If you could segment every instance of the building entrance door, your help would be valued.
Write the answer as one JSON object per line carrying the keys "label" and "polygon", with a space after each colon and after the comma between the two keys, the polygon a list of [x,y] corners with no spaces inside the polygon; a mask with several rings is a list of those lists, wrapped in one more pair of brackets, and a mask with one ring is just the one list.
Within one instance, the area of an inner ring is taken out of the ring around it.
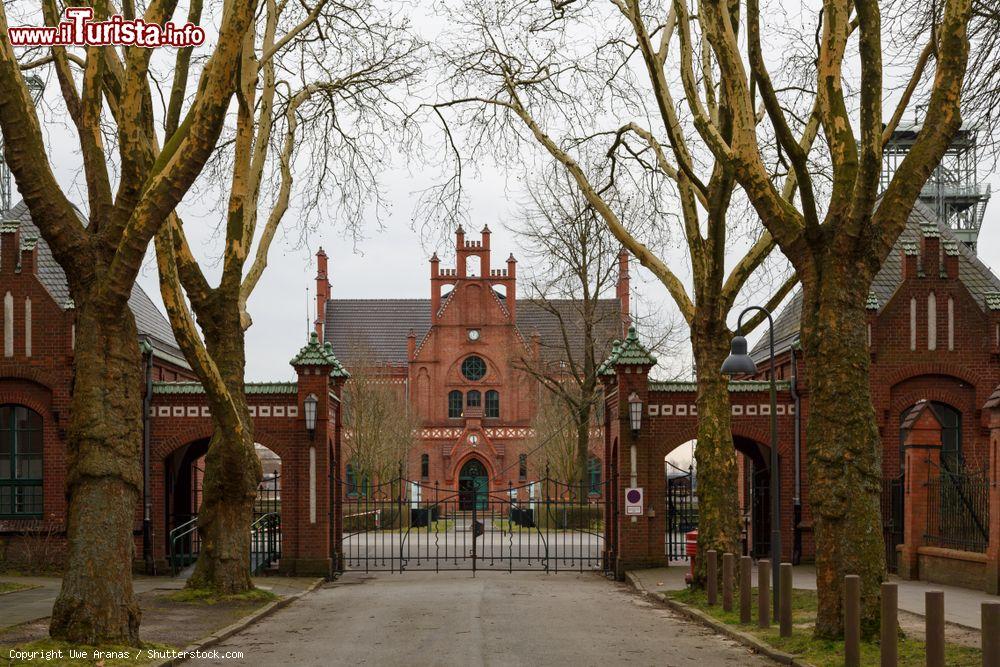
{"label": "building entrance door", "polygon": [[485,510],[487,505],[489,492],[487,471],[483,463],[477,459],[472,459],[463,465],[459,477],[459,511]]}

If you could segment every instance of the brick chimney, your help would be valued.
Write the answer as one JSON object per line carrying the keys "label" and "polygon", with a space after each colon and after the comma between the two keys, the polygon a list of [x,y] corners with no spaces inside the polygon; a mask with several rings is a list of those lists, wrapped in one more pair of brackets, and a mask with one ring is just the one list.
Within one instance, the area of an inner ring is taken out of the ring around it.
{"label": "brick chimney", "polygon": [[919,260],[919,248],[916,243],[909,241],[905,241],[902,245],[901,251],[902,257],[902,276],[903,280],[914,279],[918,277],[919,272],[918,268]]}
{"label": "brick chimney", "polygon": [[0,271],[6,274],[15,272],[19,268],[20,262],[20,224],[16,221],[2,221],[0,224]]}
{"label": "brick chimney", "polygon": [[623,326],[623,334],[626,333],[631,322],[630,315],[630,290],[629,257],[628,252],[623,248],[618,255],[619,268],[618,271],[618,278],[616,288],[616,297],[619,301]]}
{"label": "brick chimney", "polygon": [[27,274],[37,274],[37,237],[25,237],[22,242],[20,248],[20,272]]}
{"label": "brick chimney", "polygon": [[321,246],[316,254],[317,264],[316,287],[316,310],[315,331],[322,341],[324,336],[326,307],[330,298],[331,286],[328,279],[328,257]]}
{"label": "brick chimney", "polygon": [[946,240],[942,243],[943,251],[943,263],[945,276],[950,279],[958,279],[959,275],[958,263],[959,251],[959,242],[955,240]]}
{"label": "brick chimney", "polygon": [[923,263],[924,275],[930,278],[938,278],[940,275],[940,231],[935,223],[929,223],[921,225],[922,232],[921,241],[922,246],[921,251]]}

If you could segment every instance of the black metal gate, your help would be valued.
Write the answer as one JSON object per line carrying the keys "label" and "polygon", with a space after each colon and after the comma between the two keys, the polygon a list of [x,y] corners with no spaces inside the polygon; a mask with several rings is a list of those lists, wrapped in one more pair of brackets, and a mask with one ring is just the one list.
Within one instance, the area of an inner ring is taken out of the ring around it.
{"label": "black metal gate", "polygon": [[904,541],[903,524],[904,500],[904,473],[897,476],[883,479],[881,499],[881,508],[886,566],[889,572],[898,573],[897,547]]}
{"label": "black metal gate", "polygon": [[607,493],[613,487],[605,481],[581,499],[580,488],[548,478],[516,486],[510,483],[504,488],[463,487],[459,491],[428,485],[399,477],[391,481],[373,485],[341,485],[351,491],[343,503],[342,561],[346,570],[402,572],[406,570],[538,570],[547,572],[604,570],[605,564],[605,513]]}
{"label": "black metal gate", "polygon": [[688,560],[685,534],[698,528],[698,505],[694,485],[693,466],[686,470],[679,468],[668,462],[666,476],[666,555],[669,560]]}

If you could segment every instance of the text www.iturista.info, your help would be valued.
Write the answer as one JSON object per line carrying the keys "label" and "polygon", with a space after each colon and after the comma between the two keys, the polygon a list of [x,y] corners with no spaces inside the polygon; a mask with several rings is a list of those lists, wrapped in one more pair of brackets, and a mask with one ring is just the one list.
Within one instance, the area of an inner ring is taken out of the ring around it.
{"label": "text www.iturista.info", "polygon": [[175,47],[180,48],[202,45],[205,40],[205,31],[192,23],[178,24],[167,22],[163,24],[148,23],[142,19],[127,19],[117,14],[104,21],[94,21],[92,7],[70,7],[65,9],[62,19],[57,26],[17,26],[8,28],[8,37],[12,46],[32,47],[43,46],[94,46],[101,45],[134,46],[147,48],[164,47]]}

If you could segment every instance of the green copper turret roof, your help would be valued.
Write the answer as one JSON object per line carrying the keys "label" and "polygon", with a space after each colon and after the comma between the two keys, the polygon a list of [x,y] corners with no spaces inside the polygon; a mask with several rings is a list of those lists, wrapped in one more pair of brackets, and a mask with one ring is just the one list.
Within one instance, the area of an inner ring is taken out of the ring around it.
{"label": "green copper turret roof", "polygon": [[640,342],[634,326],[630,326],[627,337],[620,344],[616,341],[609,357],[598,369],[599,375],[606,375],[613,374],[616,366],[623,365],[654,366],[658,361]]}
{"label": "green copper turret roof", "polygon": [[332,344],[328,342],[321,345],[317,332],[312,332],[309,341],[289,363],[294,366],[332,366],[331,377],[339,377],[348,378],[349,374],[333,353]]}

